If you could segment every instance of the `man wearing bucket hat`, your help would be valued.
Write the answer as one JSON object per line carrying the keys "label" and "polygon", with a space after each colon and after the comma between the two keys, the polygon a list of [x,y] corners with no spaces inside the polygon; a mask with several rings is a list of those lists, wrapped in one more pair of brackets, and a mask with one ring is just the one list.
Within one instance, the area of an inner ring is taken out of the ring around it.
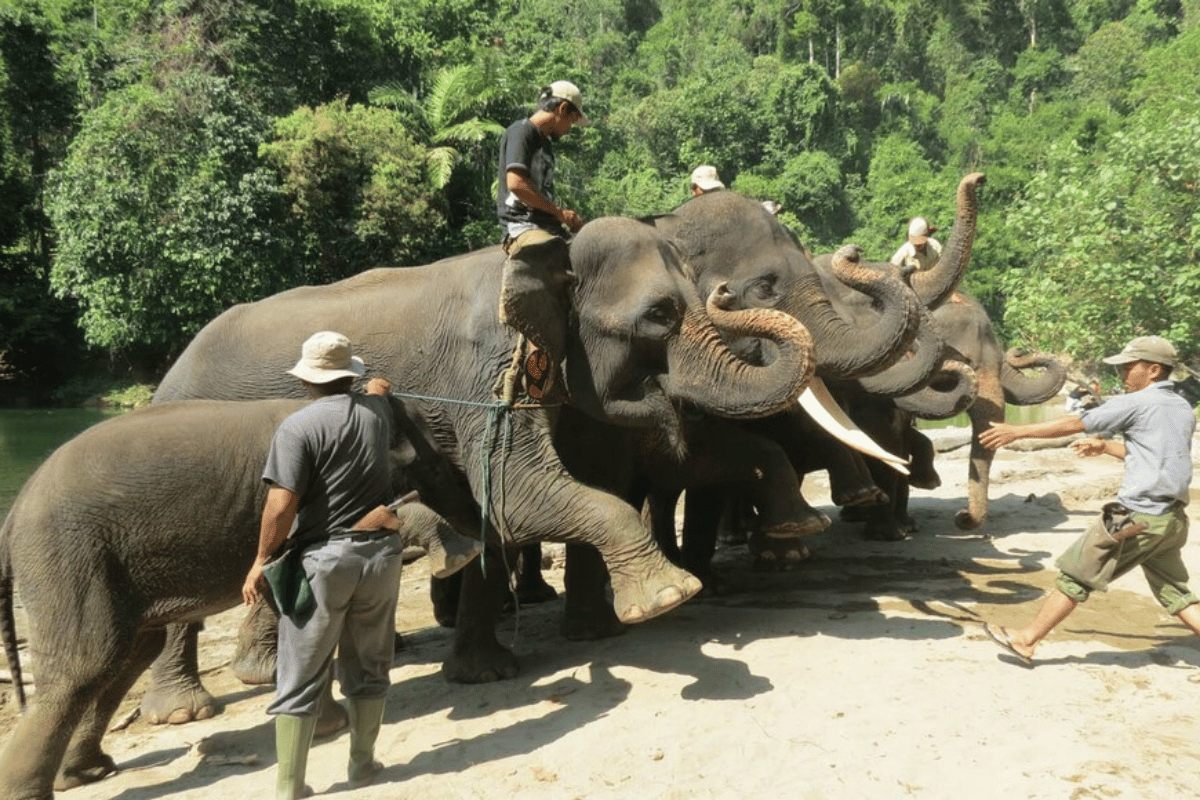
{"label": "man wearing bucket hat", "polygon": [[[1111,455],[1125,462],[1124,479],[1115,502],[1105,504],[1100,518],[1055,561],[1061,571],[1054,587],[1033,619],[1019,630],[984,623],[985,633],[1028,666],[1039,643],[1096,589],[1105,590],[1109,582],[1140,565],[1158,602],[1200,636],[1200,599],[1187,588],[1188,572],[1180,554],[1187,540],[1188,518],[1185,512],[1192,475],[1191,442],[1196,423],[1194,411],[1169,379],[1178,358],[1174,347],[1160,336],[1144,336],[1133,339],[1120,353],[1103,361],[1117,367],[1125,392],[1080,413],[1041,423],[1018,425],[996,423],[980,435],[980,442],[991,450],[1023,438],[1053,438],[1084,432],[1090,435],[1071,444],[1079,456]],[[1188,679],[1200,683],[1199,672]],[[1109,438],[1120,433],[1122,442]]]}
{"label": "man wearing bucket hat", "polygon": [[907,241],[891,257],[890,262],[899,267],[908,267],[915,271],[922,271],[934,268],[940,257],[943,245],[936,239],[932,238],[931,234],[937,231],[936,227],[930,226],[926,218],[918,216],[911,219],[909,224]]}
{"label": "man wearing bucket hat", "polygon": [[690,190],[693,196],[699,196],[714,191],[725,189],[725,184],[720,180],[716,168],[710,165],[701,165],[692,172],[690,178]]}
{"label": "man wearing bucket hat", "polygon": [[583,226],[584,220],[574,211],[558,205],[554,177],[556,162],[553,144],[574,127],[591,124],[583,111],[583,100],[579,89],[570,81],[556,81],[541,89],[537,108],[530,117],[512,123],[501,137],[499,148],[496,208],[499,222],[504,229],[503,246],[509,257],[504,266],[499,318],[548,353],[555,362],[562,360],[565,344],[556,321],[565,318],[566,290],[570,277],[566,239]]}
{"label": "man wearing bucket hat", "polygon": [[333,652],[338,649],[337,670],[343,694],[348,698],[351,730],[348,776],[353,786],[367,783],[383,766],[373,759],[374,744],[381,726],[394,648],[395,614],[401,569],[402,541],[393,529],[357,530],[355,525],[369,512],[391,501],[391,410],[386,396],[391,385],[380,377],[369,381],[364,394],[350,392],[354,381],[365,373],[363,360],[352,354],[349,340],[337,332],[324,331],[312,335],[302,346],[302,357],[288,373],[300,379],[315,401],[285,419],[274,434],[262,478],[269,488],[262,516],[258,555],[243,584],[243,600],[253,604],[260,592],[264,564],[290,535],[303,550],[301,560],[316,602],[309,612],[279,618],[276,695],[267,712],[274,715],[278,761],[276,799],[304,797],[307,755],[315,728],[322,691],[333,670]]}

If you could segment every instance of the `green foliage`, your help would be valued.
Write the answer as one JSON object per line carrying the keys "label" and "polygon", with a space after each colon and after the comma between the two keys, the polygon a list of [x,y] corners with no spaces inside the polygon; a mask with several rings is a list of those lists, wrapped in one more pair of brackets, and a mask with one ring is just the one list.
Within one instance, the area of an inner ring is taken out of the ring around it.
{"label": "green foliage", "polygon": [[1137,115],[1126,130],[1114,135],[1105,150],[1089,158],[1065,145],[1055,149],[1048,164],[1031,182],[1025,200],[1014,209],[1009,222],[1030,241],[1028,265],[1004,275],[1008,300],[1006,322],[1026,343],[1094,358],[1137,335],[1156,334],[1170,338],[1185,356],[1195,356],[1200,328],[1200,256],[1196,249],[1200,227],[1200,164],[1194,156],[1200,147],[1200,101],[1194,100],[1167,117],[1150,112]]}
{"label": "green foliage", "polygon": [[283,191],[290,200],[293,221],[304,237],[304,277],[310,282],[329,282],[378,266],[422,263],[442,221],[425,175],[426,153],[407,135],[401,115],[391,110],[335,102],[312,109],[302,108],[275,123],[274,138],[260,148],[263,159],[277,171]]}
{"label": "green foliage", "polygon": [[50,283],[61,296],[76,297],[82,309],[81,325],[89,343],[112,349],[144,344],[168,348],[177,347],[211,317],[233,303],[256,299],[294,282],[299,275],[290,268],[289,243],[274,224],[282,208],[272,174],[256,165],[257,146],[267,131],[267,120],[248,107],[227,80],[186,72],[162,87],[137,85],[109,94],[105,102],[87,114],[65,161],[52,177],[47,207],[58,234],[58,250]]}

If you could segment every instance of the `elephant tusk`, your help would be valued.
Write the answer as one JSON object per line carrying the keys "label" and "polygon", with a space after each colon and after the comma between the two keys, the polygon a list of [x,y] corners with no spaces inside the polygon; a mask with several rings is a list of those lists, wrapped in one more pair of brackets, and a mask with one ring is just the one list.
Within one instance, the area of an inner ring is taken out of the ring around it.
{"label": "elephant tusk", "polygon": [[809,416],[825,430],[846,445],[860,452],[878,459],[884,462],[903,475],[909,475],[908,465],[909,461],[886,451],[857,426],[845,413],[830,394],[828,389],[821,379],[814,377],[799,397],[799,403]]}

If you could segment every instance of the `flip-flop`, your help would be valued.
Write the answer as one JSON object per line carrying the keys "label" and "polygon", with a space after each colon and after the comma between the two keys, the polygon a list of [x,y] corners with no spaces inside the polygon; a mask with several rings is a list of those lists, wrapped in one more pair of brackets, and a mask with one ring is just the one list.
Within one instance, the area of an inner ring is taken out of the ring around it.
{"label": "flip-flop", "polygon": [[984,623],[983,626],[985,632],[998,646],[1020,659],[1023,664],[1027,666],[1033,666],[1032,659],[1016,650],[1012,643],[1006,628],[999,626],[994,630],[989,623]]}

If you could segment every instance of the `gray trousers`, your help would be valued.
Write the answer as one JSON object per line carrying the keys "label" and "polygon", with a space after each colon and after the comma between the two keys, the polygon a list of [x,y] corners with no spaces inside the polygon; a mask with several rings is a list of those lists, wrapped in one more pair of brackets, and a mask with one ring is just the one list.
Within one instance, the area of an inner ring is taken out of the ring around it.
{"label": "gray trousers", "polygon": [[402,563],[402,543],[398,534],[368,541],[336,539],[310,546],[301,557],[316,599],[316,607],[301,620],[281,615],[279,622],[275,699],[267,713],[306,716],[317,716],[320,696],[331,675],[334,650],[338,650],[337,673],[343,695],[349,698],[377,698],[387,695],[394,650],[395,616]]}

